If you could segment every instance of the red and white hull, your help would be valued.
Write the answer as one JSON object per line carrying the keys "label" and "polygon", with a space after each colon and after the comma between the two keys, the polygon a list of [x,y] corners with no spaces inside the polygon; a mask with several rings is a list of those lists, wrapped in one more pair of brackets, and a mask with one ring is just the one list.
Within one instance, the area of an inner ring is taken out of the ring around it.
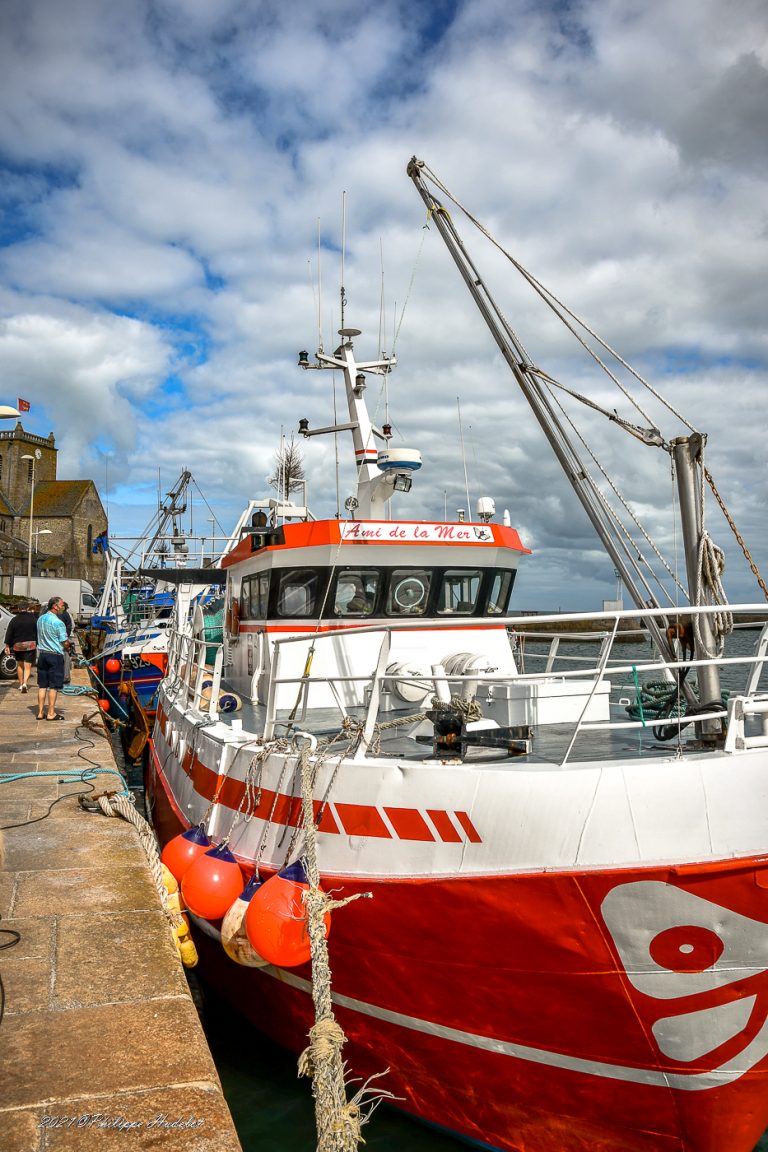
{"label": "red and white hull", "polygon": [[[329,761],[318,769],[319,851],[325,888],[374,895],[336,912],[329,940],[335,1009],[349,1041],[343,1054],[359,1077],[390,1068],[385,1082],[405,1110],[490,1148],[531,1152],[673,1152],[750,1152],[768,1124],[768,864],[764,753],[691,758],[682,765],[671,757],[635,763],[471,768],[470,764]],[[262,863],[281,868],[300,819],[300,803],[294,781],[295,754],[269,754],[254,788],[253,749],[220,724],[194,735],[188,719],[169,702],[159,715],[149,784],[153,818],[163,841],[207,815],[212,836],[224,837],[247,868],[267,834]],[[312,1011],[309,966],[292,970],[239,968],[211,939],[199,941],[210,976],[262,1030],[292,1049],[304,1048]]]}

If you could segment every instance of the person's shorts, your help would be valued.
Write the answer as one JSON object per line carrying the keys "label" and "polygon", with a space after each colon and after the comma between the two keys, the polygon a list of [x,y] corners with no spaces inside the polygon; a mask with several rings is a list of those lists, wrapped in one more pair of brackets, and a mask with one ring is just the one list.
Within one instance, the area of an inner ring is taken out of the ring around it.
{"label": "person's shorts", "polygon": [[35,649],[18,651],[14,648],[12,651],[14,657],[18,663],[26,663],[35,664],[36,653]]}
{"label": "person's shorts", "polygon": [[38,650],[37,671],[37,680],[38,688],[49,688],[59,690],[64,686],[64,654]]}

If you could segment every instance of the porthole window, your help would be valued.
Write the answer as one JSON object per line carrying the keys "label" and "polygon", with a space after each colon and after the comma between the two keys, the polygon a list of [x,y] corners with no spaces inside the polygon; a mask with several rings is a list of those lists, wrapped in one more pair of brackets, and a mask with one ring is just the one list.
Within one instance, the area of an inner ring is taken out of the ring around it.
{"label": "porthole window", "polygon": [[391,572],[386,604],[387,615],[422,615],[426,611],[431,581],[431,571],[424,569],[395,569]]}

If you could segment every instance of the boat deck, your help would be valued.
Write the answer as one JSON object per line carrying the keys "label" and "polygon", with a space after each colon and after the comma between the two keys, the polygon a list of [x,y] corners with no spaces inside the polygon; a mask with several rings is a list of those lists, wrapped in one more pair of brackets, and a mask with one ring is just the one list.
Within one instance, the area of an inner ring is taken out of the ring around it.
{"label": "boat deck", "polygon": [[[256,704],[243,697],[236,682],[228,681],[223,649],[218,646],[213,667],[208,662],[210,649],[204,641],[174,633],[165,690],[170,699],[237,730],[256,741],[291,737],[302,731],[343,753],[387,757],[418,763],[460,760],[462,751],[455,743],[434,744],[432,723],[424,718],[436,696],[443,700],[465,697],[479,705],[480,725],[467,724],[459,734],[465,760],[492,766],[565,768],[593,761],[665,760],[722,751],[724,730],[726,753],[768,746],[768,625],[756,632],[736,631],[727,637],[725,653],[705,660],[664,660],[647,640],[615,644],[615,634],[526,636],[517,653],[518,672],[509,677],[480,672],[433,672],[432,683],[422,701],[423,675],[403,682],[409,690],[416,686],[418,703],[407,703],[379,658],[380,671],[332,678],[280,676],[278,646],[295,640],[276,642],[270,683],[284,689],[282,702],[294,701],[292,707]],[[717,664],[717,693],[704,710],[698,703],[697,684],[701,667]],[[359,697],[361,681],[371,705],[341,705],[342,695]],[[663,705],[670,692],[679,694],[680,708],[698,710],[696,719],[677,716],[676,696]],[[223,711],[225,694],[241,702],[236,712]],[[313,694],[325,687],[325,699],[312,706]],[[338,704],[328,705],[328,685]],[[312,643],[328,642],[328,636],[318,636]],[[739,700],[735,711],[728,702]]]}
{"label": "boat deck", "polygon": [[[643,758],[656,759],[712,751],[713,747],[696,740],[692,726],[683,730],[681,738],[663,741],[656,738],[653,725],[649,722],[645,728],[616,728],[599,731],[592,729],[580,731],[563,764],[574,733],[574,724],[555,724],[537,727],[528,752],[509,754],[502,749],[470,748],[465,760],[475,762],[489,762],[494,768],[506,763],[511,768],[551,767],[561,764],[564,768],[595,760],[604,762]],[[411,709],[381,714],[379,722],[407,721],[400,726],[379,729],[377,733],[376,754],[380,756],[426,762],[434,759],[432,736],[416,735],[420,723]],[[298,733],[309,733],[321,742],[337,744],[340,752],[348,747],[347,737],[343,735],[339,713],[332,709],[317,709],[303,719],[298,715],[292,720],[288,711],[277,713],[274,736],[290,738]],[[220,713],[219,719],[225,723],[240,722],[245,733],[262,733],[266,719],[266,708],[244,700],[238,712]],[[365,724],[365,709],[348,709],[348,716],[355,726]],[[757,717],[748,717],[744,730],[750,735],[758,735],[761,729]]]}

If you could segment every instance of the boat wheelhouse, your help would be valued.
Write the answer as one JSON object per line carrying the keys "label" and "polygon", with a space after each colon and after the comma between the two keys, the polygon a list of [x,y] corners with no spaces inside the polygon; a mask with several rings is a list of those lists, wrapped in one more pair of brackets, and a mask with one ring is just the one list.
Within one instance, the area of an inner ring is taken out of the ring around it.
{"label": "boat wheelhouse", "polygon": [[[401,704],[425,697],[430,690],[431,664],[448,659],[459,642],[465,645],[470,628],[474,654],[510,674],[516,670],[506,628],[499,620],[507,612],[519,558],[526,552],[515,529],[491,524],[454,524],[396,521],[325,521],[286,525],[271,532],[252,531],[223,561],[229,573],[227,620],[238,628],[230,633],[231,670],[227,677],[237,691],[256,703],[267,704],[274,640],[288,634],[307,637],[305,643],[292,645],[290,662],[283,673],[300,675],[310,646],[315,646],[313,707],[333,707],[334,679],[344,675],[350,678],[339,691],[349,706],[363,706],[371,660],[372,628],[400,624],[391,652],[392,691]],[[278,692],[277,708],[294,704],[295,686],[285,684]],[[332,631],[340,640],[335,645],[315,645],[315,636]],[[417,685],[426,676],[427,687]]]}

